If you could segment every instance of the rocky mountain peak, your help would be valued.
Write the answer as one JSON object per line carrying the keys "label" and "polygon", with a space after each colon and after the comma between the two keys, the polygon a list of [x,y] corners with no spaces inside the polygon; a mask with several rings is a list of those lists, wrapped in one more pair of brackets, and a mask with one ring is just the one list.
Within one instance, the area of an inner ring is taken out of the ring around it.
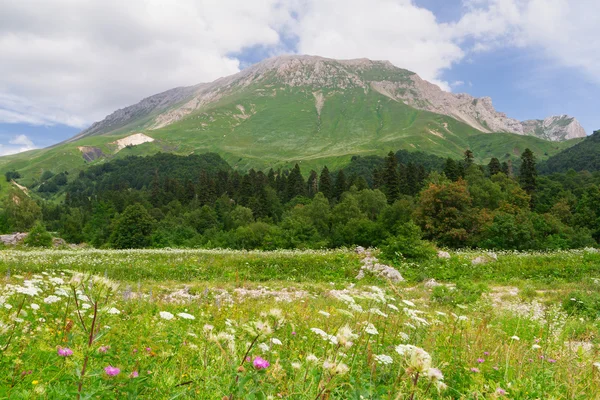
{"label": "rocky mountain peak", "polygon": [[415,108],[449,116],[485,133],[504,132],[537,136],[545,139],[558,141],[585,136],[585,131],[573,117],[565,116],[549,117],[543,120],[518,121],[495,109],[490,97],[477,98],[465,93],[456,94],[444,91],[436,85],[424,80],[414,73],[397,67],[388,61],[377,61],[364,58],[345,60],[336,60],[318,56],[300,55],[282,55],[264,60],[233,75],[212,82],[189,87],[173,89],[145,99],[137,104],[117,111],[100,122],[96,123],[73,139],[125,129],[135,121],[150,118],[146,125],[148,129],[158,129],[173,123],[223,98],[247,89],[267,91],[275,95],[282,86],[295,87],[314,95],[317,102],[316,108],[320,110],[327,102],[327,96],[322,93],[323,88],[341,91],[359,88],[365,92],[374,91],[395,101],[402,102]]}

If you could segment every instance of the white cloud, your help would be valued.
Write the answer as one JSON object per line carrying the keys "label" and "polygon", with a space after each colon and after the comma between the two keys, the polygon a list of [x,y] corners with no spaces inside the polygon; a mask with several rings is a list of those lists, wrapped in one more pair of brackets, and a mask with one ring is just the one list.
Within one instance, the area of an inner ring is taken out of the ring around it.
{"label": "white cloud", "polygon": [[33,142],[24,134],[20,134],[15,136],[9,140],[9,144],[7,145],[0,144],[0,156],[15,154],[26,151],[32,150],[37,148]]}
{"label": "white cloud", "polygon": [[595,82],[600,83],[600,44],[596,32],[600,23],[600,3],[596,0],[463,0],[467,12],[451,29],[456,40],[463,42],[467,39],[473,39],[472,51],[490,51],[499,47],[517,46],[545,56],[546,60],[561,67],[571,67],[583,72]]}
{"label": "white cloud", "polygon": [[468,61],[468,53],[492,51],[498,47],[519,46],[534,52],[541,52],[555,64],[579,69],[600,83],[600,41],[595,39],[600,17],[599,0],[463,0],[464,15],[457,23],[440,23],[432,12],[408,0],[129,0],[29,0],[0,2],[0,122],[51,125],[61,123],[76,127],[83,127],[117,109],[134,103],[147,96],[175,87],[209,81],[238,71],[241,62],[230,55],[252,46],[260,46],[272,55],[285,51],[281,35],[294,36],[297,40],[297,52],[336,58],[358,58],[387,59],[396,65],[413,71],[448,90],[453,86],[442,79],[443,73],[456,63]]}
{"label": "white cloud", "polygon": [[449,85],[440,79],[442,71],[463,58],[464,52],[453,40],[446,24],[439,24],[431,11],[415,6],[411,0],[346,0],[342,2],[335,0],[306,0],[297,8],[298,20],[291,29],[299,38],[298,49],[300,53],[312,54],[336,58],[358,58],[363,57],[388,60],[397,66],[417,72],[424,79],[437,83],[445,89],[449,89]]}
{"label": "white cloud", "polygon": [[29,0],[0,3],[0,115],[0,122],[25,122],[39,125],[61,123],[79,127],[99,119],[118,108],[138,101],[142,98],[173,87],[208,81],[239,71],[239,61],[227,55],[253,45],[276,45],[279,41],[277,30],[281,21],[287,21],[286,8],[277,7],[278,0],[241,1],[237,0],[174,0]]}

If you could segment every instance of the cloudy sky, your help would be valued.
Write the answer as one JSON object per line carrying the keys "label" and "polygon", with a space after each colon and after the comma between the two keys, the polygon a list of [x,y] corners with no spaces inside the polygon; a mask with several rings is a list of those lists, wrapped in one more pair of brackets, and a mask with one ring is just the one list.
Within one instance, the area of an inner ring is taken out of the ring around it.
{"label": "cloudy sky", "polygon": [[412,70],[447,90],[492,97],[496,108],[517,119],[543,118],[550,115],[569,114],[577,117],[589,133],[600,128],[600,41],[597,34],[600,23],[600,2],[595,0],[126,0],[21,0],[0,2],[0,154],[8,154],[53,144],[69,137],[113,111],[134,103],[145,97],[173,87],[209,81],[235,72],[266,57],[289,53],[308,54],[336,58],[357,58],[386,59],[400,67]]}

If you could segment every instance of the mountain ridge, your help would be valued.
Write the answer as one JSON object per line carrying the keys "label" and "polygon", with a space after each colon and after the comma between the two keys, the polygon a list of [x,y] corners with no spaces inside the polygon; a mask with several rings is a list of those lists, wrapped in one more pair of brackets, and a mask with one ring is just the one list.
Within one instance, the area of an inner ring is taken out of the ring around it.
{"label": "mountain ridge", "polygon": [[395,66],[388,61],[363,59],[337,60],[317,56],[287,55],[266,59],[243,70],[236,74],[220,78],[212,82],[176,88],[148,97],[133,105],[116,111],[77,135],[68,142],[92,135],[114,132],[137,120],[149,119],[144,127],[150,130],[160,129],[180,120],[227,95],[256,83],[275,78],[279,83],[293,87],[312,87],[318,90],[359,88],[375,91],[395,101],[400,101],[416,109],[433,112],[454,118],[484,133],[503,132],[534,136],[547,140],[558,141],[586,137],[586,132],[575,118],[567,115],[547,117],[543,120],[518,121],[495,109],[490,97],[477,98],[465,93],[453,93],[444,91],[434,84],[422,79],[415,73]]}

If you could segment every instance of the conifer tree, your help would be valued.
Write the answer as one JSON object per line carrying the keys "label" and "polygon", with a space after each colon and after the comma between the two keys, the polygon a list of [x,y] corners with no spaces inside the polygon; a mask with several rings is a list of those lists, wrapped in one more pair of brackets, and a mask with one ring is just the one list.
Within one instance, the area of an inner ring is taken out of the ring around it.
{"label": "conifer tree", "polygon": [[519,180],[522,187],[527,193],[531,195],[536,190],[537,184],[536,180],[537,176],[536,163],[535,157],[532,151],[528,147],[524,152],[521,157],[521,163]]}
{"label": "conifer tree", "polygon": [[464,157],[465,169],[469,169],[467,168],[474,164],[474,156],[473,152],[469,149],[467,149],[464,153]]}
{"label": "conifer tree", "polygon": [[308,195],[311,199],[315,196],[318,191],[318,176],[316,172],[317,171],[311,170],[307,182],[307,187]]}
{"label": "conifer tree", "polygon": [[490,176],[493,176],[500,172],[501,172],[502,167],[498,159],[494,157],[490,160],[490,161],[488,165],[488,171]]}
{"label": "conifer tree", "polygon": [[340,170],[337,175],[335,180],[335,184],[333,193],[333,197],[338,200],[340,199],[342,194],[347,190],[347,187],[346,178],[343,170]]}
{"label": "conifer tree", "polygon": [[398,165],[396,157],[394,153],[390,151],[385,159],[385,163],[383,171],[384,193],[385,193],[389,204],[391,204],[399,198],[400,192],[400,179],[398,171]]}
{"label": "conifer tree", "polygon": [[324,197],[329,200],[331,200],[333,193],[333,189],[331,177],[330,173],[326,165],[322,170],[320,175],[318,188],[319,192],[323,193]]}
{"label": "conifer tree", "polygon": [[443,171],[447,178],[451,180],[452,181],[457,181],[460,176],[460,172],[458,163],[453,159],[452,158],[448,158],[445,162],[444,164]]}
{"label": "conifer tree", "polygon": [[306,196],[306,184],[302,175],[298,164],[296,164],[290,173],[287,180],[286,191],[286,198],[288,201],[292,199],[297,196]]}

